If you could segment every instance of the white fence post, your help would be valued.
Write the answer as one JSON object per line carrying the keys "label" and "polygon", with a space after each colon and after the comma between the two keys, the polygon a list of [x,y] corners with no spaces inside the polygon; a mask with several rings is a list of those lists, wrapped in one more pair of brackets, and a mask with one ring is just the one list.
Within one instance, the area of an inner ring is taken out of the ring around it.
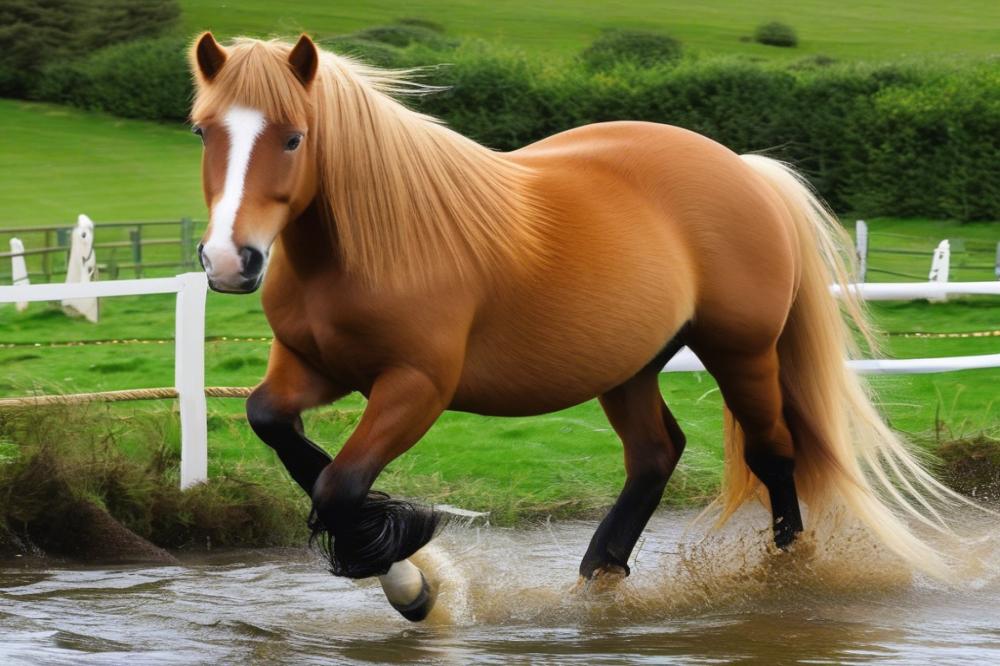
{"label": "white fence post", "polygon": [[177,294],[175,330],[175,384],[179,398],[181,437],[181,457],[180,484],[182,489],[207,480],[207,409],[205,393],[204,369],[205,308],[207,289],[207,279],[204,272],[180,274],[181,287]]}
{"label": "white fence post", "polygon": [[[24,246],[21,240],[17,238],[11,238],[9,242],[11,250],[12,282],[13,286],[22,286],[30,284],[28,273],[24,256]],[[18,301],[15,305],[17,311],[22,312],[26,310],[28,306],[28,301]],[[1000,253],[1000,247],[998,247],[998,253]]]}
{"label": "white fence post", "polygon": [[[950,242],[947,240],[942,240],[934,251],[931,268],[929,274],[928,281],[934,283],[948,283],[950,270]],[[947,300],[947,295],[941,296],[943,297],[928,299],[933,302],[943,302]]]}
{"label": "white fence post", "polygon": [[865,220],[857,220],[855,225],[856,233],[856,250],[858,262],[858,270],[859,274],[857,277],[858,282],[865,282],[867,269],[868,243],[868,228]]}

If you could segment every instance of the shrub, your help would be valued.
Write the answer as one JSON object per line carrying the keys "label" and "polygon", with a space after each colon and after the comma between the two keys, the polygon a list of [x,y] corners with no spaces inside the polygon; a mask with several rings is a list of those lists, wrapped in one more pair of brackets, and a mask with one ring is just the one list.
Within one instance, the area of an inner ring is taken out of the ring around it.
{"label": "shrub", "polygon": [[845,199],[853,208],[904,215],[944,217],[965,220],[1000,218],[1000,178],[997,167],[1000,162],[1000,76],[995,67],[982,66],[959,72],[938,73],[919,86],[887,87],[875,95],[866,115],[860,118],[857,165],[846,187]]}
{"label": "shrub", "polygon": [[349,36],[358,39],[386,44],[399,48],[403,48],[413,44],[419,44],[438,50],[443,50],[455,47],[457,42],[442,35],[440,31],[423,26],[411,24],[393,24],[368,28],[354,33]]}
{"label": "shrub", "polygon": [[31,93],[43,69],[50,63],[64,62],[68,59],[83,56],[106,45],[163,34],[175,25],[180,15],[178,0],[102,0],[95,2],[80,0],[5,0],[0,7],[0,95],[20,97]]}
{"label": "shrub", "polygon": [[37,90],[39,98],[89,109],[102,110],[119,116],[157,120],[183,121],[188,114],[192,91],[185,55],[187,40],[181,37],[165,37],[148,40],[137,40],[100,50],[84,60],[53,64],[47,67]]}
{"label": "shrub", "polygon": [[582,61],[592,70],[602,70],[611,68],[620,63],[627,62],[640,67],[651,67],[675,61],[681,57],[682,49],[680,42],[670,36],[654,32],[633,30],[607,30],[597,37],[581,54]]}
{"label": "shrub", "polygon": [[754,33],[754,41],[762,44],[781,47],[795,47],[798,43],[797,35],[794,29],[790,25],[775,21],[758,25]]}
{"label": "shrub", "polygon": [[366,63],[382,67],[391,68],[399,67],[401,60],[401,55],[398,49],[387,44],[345,35],[324,39],[319,42],[320,45],[338,54],[354,57]]}
{"label": "shrub", "polygon": [[421,79],[425,83],[443,87],[439,93],[414,98],[408,102],[423,112],[446,119],[450,126],[493,148],[508,150],[524,145],[527,139],[540,138],[544,131],[542,126],[549,115],[545,99],[547,91],[540,83],[541,71],[537,64],[520,54],[496,50],[479,43],[470,43],[451,54],[447,65],[425,71]]}

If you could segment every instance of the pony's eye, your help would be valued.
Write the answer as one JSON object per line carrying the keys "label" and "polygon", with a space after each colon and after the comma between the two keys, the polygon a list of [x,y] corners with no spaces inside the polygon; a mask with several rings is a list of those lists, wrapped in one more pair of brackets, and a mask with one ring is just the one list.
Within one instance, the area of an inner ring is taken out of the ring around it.
{"label": "pony's eye", "polygon": [[285,145],[285,150],[290,152],[296,150],[300,146],[302,138],[302,134],[295,134],[288,139]]}
{"label": "pony's eye", "polygon": [[196,135],[201,138],[204,143],[204,134],[203,129],[199,126],[196,125],[191,128],[192,133]]}

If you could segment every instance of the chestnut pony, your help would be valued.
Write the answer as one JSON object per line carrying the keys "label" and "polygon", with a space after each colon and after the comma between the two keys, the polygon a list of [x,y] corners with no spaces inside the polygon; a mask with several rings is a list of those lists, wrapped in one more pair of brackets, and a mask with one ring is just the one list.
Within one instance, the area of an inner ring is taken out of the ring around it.
{"label": "chestnut pony", "polygon": [[[629,573],[627,561],[686,445],[682,430],[659,394],[658,373],[683,344],[691,348],[718,382],[727,410],[723,520],[750,497],[769,499],[776,545],[787,548],[803,528],[799,499],[809,505],[811,520],[823,520],[829,506],[845,507],[902,558],[925,570],[940,572],[944,562],[903,523],[904,513],[935,524],[932,501],[948,492],[928,475],[880,418],[858,378],[844,366],[854,341],[828,286],[847,280],[842,230],[797,174],[772,159],[735,153],[701,135],[671,126],[637,122],[601,123],[567,131],[508,154],[493,152],[397,102],[391,95],[414,89],[402,76],[321,51],[304,35],[296,44],[240,39],[223,48],[206,32],[190,53],[198,90],[192,112],[194,130],[204,140],[203,183],[211,220],[198,252],[214,290],[247,294],[263,283],[263,308],[275,335],[266,376],[246,404],[250,424],[313,501],[312,528],[323,536],[333,573],[356,578],[380,576],[390,603],[411,620],[423,619],[433,603],[433,586],[408,558],[432,538],[439,518],[433,511],[370,490],[384,466],[414,445],[445,409],[493,415],[530,415],[558,410],[597,397],[623,443],[627,480],[616,503],[596,530],[579,570],[584,579]],[[333,458],[306,438],[299,413],[356,391],[368,397],[356,430]],[[857,302],[848,294],[843,306],[862,333],[871,331]]]}

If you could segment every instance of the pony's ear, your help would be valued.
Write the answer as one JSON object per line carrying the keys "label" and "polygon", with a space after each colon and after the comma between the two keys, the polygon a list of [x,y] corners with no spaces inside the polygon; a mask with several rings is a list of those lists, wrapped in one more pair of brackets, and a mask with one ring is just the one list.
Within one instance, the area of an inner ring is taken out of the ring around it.
{"label": "pony's ear", "polygon": [[198,73],[204,81],[211,82],[221,69],[227,58],[226,52],[216,41],[210,32],[205,32],[198,39],[195,45],[192,59]]}
{"label": "pony's ear", "polygon": [[319,60],[319,53],[314,43],[306,34],[302,34],[289,55],[289,64],[302,84],[307,87],[311,84],[316,74]]}

